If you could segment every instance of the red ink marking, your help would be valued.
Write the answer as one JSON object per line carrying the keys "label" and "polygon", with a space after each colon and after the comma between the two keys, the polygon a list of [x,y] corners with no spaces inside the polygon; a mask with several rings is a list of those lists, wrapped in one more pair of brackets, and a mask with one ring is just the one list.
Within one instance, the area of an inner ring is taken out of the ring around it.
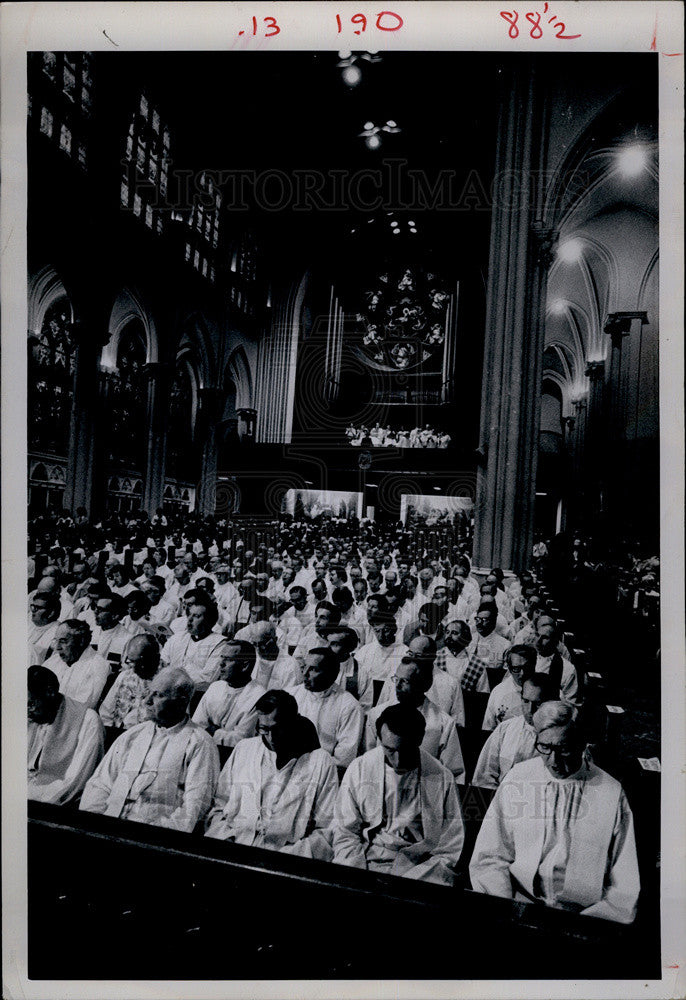
{"label": "red ink marking", "polygon": [[240,36],[244,35],[244,31],[242,30],[240,31],[239,31],[238,35]]}
{"label": "red ink marking", "polygon": [[507,21],[510,25],[508,32],[509,37],[513,39],[517,38],[519,35],[519,29],[517,28],[518,12],[514,11],[510,12],[506,11],[500,11],[500,16]]}
{"label": "red ink marking", "polygon": [[534,39],[540,39],[543,34],[540,24],[541,15],[537,12],[527,12],[525,16],[532,26],[530,33],[530,37]]}
{"label": "red ink marking", "polygon": [[267,28],[274,29],[265,33],[266,38],[275,36],[280,33],[280,29],[275,18],[271,16],[268,16],[264,18],[265,23],[270,22],[272,23],[267,24]]}
{"label": "red ink marking", "polygon": [[559,22],[557,28],[556,37],[560,39],[567,40],[575,39],[581,37],[581,33],[574,35],[565,35],[564,32],[566,27],[564,22]]}
{"label": "red ink marking", "polygon": [[252,19],[252,23],[253,29],[252,34],[256,36],[257,30],[257,20],[255,16],[253,16]]}
{"label": "red ink marking", "polygon": [[652,40],[649,50],[656,51],[656,47],[657,25],[657,15],[656,15],[654,27],[654,32]]}
{"label": "red ink marking", "polygon": [[[404,22],[402,18],[397,13],[390,11],[382,11],[377,15],[376,22],[376,26],[378,30],[387,31],[397,31],[403,26]],[[384,17],[394,18],[397,23],[392,26],[382,24],[381,21]]]}
{"label": "red ink marking", "polygon": [[663,53],[663,55],[668,57],[681,56],[683,55],[683,53],[677,52],[675,53]]}
{"label": "red ink marking", "polygon": [[336,14],[336,18],[338,29],[338,33],[341,33],[342,29],[342,25],[340,15]]}

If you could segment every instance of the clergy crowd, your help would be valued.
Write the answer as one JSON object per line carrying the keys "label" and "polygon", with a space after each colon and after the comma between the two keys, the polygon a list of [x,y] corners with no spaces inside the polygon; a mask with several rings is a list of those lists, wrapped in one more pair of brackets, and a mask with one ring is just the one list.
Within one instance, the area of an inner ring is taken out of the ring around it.
{"label": "clergy crowd", "polygon": [[378,447],[446,449],[451,445],[451,436],[445,430],[436,429],[432,424],[427,424],[423,427],[416,426],[410,429],[383,426],[378,421],[373,427],[362,426],[358,427],[351,424],[346,430],[346,438],[349,444],[355,447]]}
{"label": "clergy crowd", "polygon": [[[620,782],[597,764],[597,737],[588,723],[583,658],[545,581],[545,553],[532,554],[532,570],[517,576],[498,569],[472,571],[469,539],[456,527],[450,537],[418,535],[395,525],[361,524],[322,518],[300,523],[285,518],[258,533],[237,522],[211,522],[158,511],[154,518],[113,516],[94,525],[82,513],[32,521],[28,608],[28,796],[32,799],[231,842],[538,903],[626,923],[634,919],[640,890],[632,812]],[[462,806],[468,789],[482,793],[485,813],[475,838],[467,836]]]}

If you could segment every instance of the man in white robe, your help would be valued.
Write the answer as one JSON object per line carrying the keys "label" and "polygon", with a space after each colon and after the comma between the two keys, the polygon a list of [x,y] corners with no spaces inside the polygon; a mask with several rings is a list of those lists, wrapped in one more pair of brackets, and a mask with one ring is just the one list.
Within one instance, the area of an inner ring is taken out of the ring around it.
{"label": "man in white robe", "polygon": [[489,696],[482,725],[483,730],[494,730],[498,724],[505,720],[522,714],[521,693],[523,681],[534,674],[536,661],[536,651],[532,646],[512,646],[505,655],[506,673],[502,681],[494,687]]}
{"label": "man in white robe", "polygon": [[28,728],[27,739],[28,799],[62,805],[77,799],[103,755],[103,728],[96,712],[84,705],[59,693],[59,682],[55,674],[45,667],[36,665],[29,668],[27,680],[28,692]]}
{"label": "man in white robe", "polygon": [[632,814],[620,783],[584,758],[585,739],[574,708],[558,700],[544,703],[534,716],[537,756],[514,766],[499,786],[481,826],[469,868],[473,889],[493,895],[540,903],[587,915],[628,923],[634,920],[640,887]]}
{"label": "man in white robe", "polygon": [[425,723],[424,737],[421,745],[422,749],[440,761],[454,776],[456,783],[465,784],[465,767],[459,737],[454,720],[428,699],[427,693],[431,685],[432,671],[426,661],[409,656],[404,656],[393,679],[395,690],[393,698],[388,702],[379,704],[368,713],[365,729],[365,748],[370,751],[378,742],[377,721],[388,703],[398,703],[417,709],[423,716]]}
{"label": "man in white robe", "polygon": [[273,689],[262,696],[256,706],[258,717],[257,736],[240,741],[221,773],[213,808],[206,823],[206,836],[322,860],[331,860],[331,827],[338,782],[336,765],[328,753],[319,747],[312,723],[298,715],[296,700],[287,692]]}
{"label": "man in white robe", "polygon": [[161,669],[152,681],[148,698],[149,720],[134,727],[116,739],[86,786],[80,804],[80,809],[120,818],[190,832],[206,814],[212,802],[220,770],[217,748],[209,734],[190,720],[187,710],[195,688],[190,676],[180,668],[169,667]]}
{"label": "man in white robe", "polygon": [[95,626],[92,630],[91,645],[104,659],[116,665],[115,669],[118,669],[124,649],[130,638],[131,634],[122,623],[127,607],[123,598],[115,594],[109,594],[98,599],[93,609],[95,621]]}
{"label": "man in white robe", "polygon": [[311,626],[314,620],[314,608],[308,599],[308,593],[304,586],[296,585],[290,588],[288,594],[291,607],[282,615],[281,626],[286,632],[286,643],[287,651],[295,650],[304,630]]}
{"label": "man in white robe", "polygon": [[396,640],[397,626],[394,619],[386,614],[380,613],[370,617],[370,625],[375,636],[359,649],[357,656],[359,667],[359,701],[366,711],[377,703],[384,681],[393,675],[405,651],[404,645]]}
{"label": "man in white robe", "polygon": [[[452,718],[457,726],[465,726],[465,712],[461,686],[458,681],[449,675],[446,671],[434,669],[436,660],[437,652],[436,644],[432,638],[428,636],[419,635],[412,639],[408,645],[407,649],[410,656],[416,659],[426,661],[427,667],[431,671],[432,683],[425,695],[431,702]],[[378,704],[392,700],[395,694],[393,681],[389,678],[385,682],[380,694]]]}
{"label": "man in white robe", "polygon": [[55,638],[55,651],[43,664],[55,673],[59,681],[61,693],[91,708],[97,708],[110,673],[110,666],[100,655],[90,648],[91,630],[87,622],[76,619],[69,619],[61,623]]}
{"label": "man in white robe", "polygon": [[341,624],[327,629],[326,640],[339,664],[339,670],[336,680],[336,684],[345,691],[349,692],[353,697],[358,698],[359,690],[359,664],[354,654],[358,644],[358,634],[353,628]]}
{"label": "man in white robe", "polygon": [[193,721],[207,731],[218,745],[233,747],[241,740],[255,735],[257,723],[256,703],[265,692],[265,687],[252,679],[256,659],[255,648],[248,642],[233,638],[222,647],[219,664],[219,679],[212,683],[202,697],[193,716]]}
{"label": "man in white robe", "polygon": [[111,729],[129,729],[148,719],[147,702],[151,681],[157,672],[160,661],[160,649],[157,641],[149,632],[131,637],[124,650],[121,668],[98,710],[103,725]]}
{"label": "man in white robe", "polygon": [[29,606],[30,617],[28,638],[29,646],[28,660],[30,665],[38,665],[43,663],[51,652],[54,645],[59,627],[60,600],[56,594],[38,592],[33,597]]}
{"label": "man in white robe", "polygon": [[218,678],[220,653],[227,640],[214,630],[218,617],[218,610],[211,597],[196,589],[193,603],[188,613],[188,631],[172,636],[162,649],[161,658],[164,665],[180,668],[188,673],[198,691],[206,691],[210,684]]}
{"label": "man in white robe", "polygon": [[285,689],[300,683],[302,679],[301,673],[295,660],[285,650],[280,648],[278,643],[276,627],[273,622],[258,622],[252,628],[252,641],[257,653],[253,679],[266,690]]}
{"label": "man in white robe", "polygon": [[328,645],[313,648],[306,656],[303,683],[288,689],[297,702],[299,713],[314,723],[322,748],[330,754],[340,768],[346,768],[358,754],[364,725],[364,712],[356,699],[336,683],[340,663]]}
{"label": "man in white robe", "polygon": [[473,656],[486,663],[488,668],[497,668],[502,666],[505,654],[511,643],[496,631],[497,613],[494,603],[480,603],[473,622],[475,634],[467,651],[469,656]]}
{"label": "man in white robe", "polygon": [[560,698],[572,706],[578,706],[582,700],[580,695],[576,670],[572,663],[558,651],[559,633],[557,622],[550,616],[542,614],[537,619],[535,628],[537,636],[536,644],[537,654],[536,671],[549,674],[554,677],[559,684]]}
{"label": "man in white robe", "polygon": [[473,786],[495,789],[515,764],[535,756],[536,733],[533,724],[533,716],[543,702],[559,699],[559,690],[547,675],[534,673],[530,678],[523,681],[521,692],[522,715],[514,716],[500,723],[489,736],[481,751],[471,782]]}
{"label": "man in white robe", "polygon": [[464,840],[464,830],[461,811],[452,774],[431,756],[421,749],[424,732],[424,719],[416,709],[401,704],[384,707],[377,721],[380,745],[353,761],[343,778],[335,808],[334,831],[334,861],[340,864],[412,878],[452,885]]}
{"label": "man in white robe", "polygon": [[[444,646],[437,651],[435,665],[438,670],[446,672],[460,683],[461,688],[465,689],[464,681],[466,672],[470,665],[470,649],[473,653],[472,631],[463,619],[454,619],[447,623],[445,629]],[[477,693],[489,693],[490,686],[486,669],[481,669],[473,686],[473,691]]]}

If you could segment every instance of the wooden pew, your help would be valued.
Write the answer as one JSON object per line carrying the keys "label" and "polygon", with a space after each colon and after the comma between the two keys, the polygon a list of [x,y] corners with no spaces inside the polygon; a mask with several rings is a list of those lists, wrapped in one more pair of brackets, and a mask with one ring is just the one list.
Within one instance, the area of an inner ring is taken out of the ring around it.
{"label": "wooden pew", "polygon": [[466,880],[457,889],[378,874],[30,802],[28,835],[29,975],[32,979],[379,979],[646,978],[658,978],[660,970],[657,912],[632,927],[470,892]]}

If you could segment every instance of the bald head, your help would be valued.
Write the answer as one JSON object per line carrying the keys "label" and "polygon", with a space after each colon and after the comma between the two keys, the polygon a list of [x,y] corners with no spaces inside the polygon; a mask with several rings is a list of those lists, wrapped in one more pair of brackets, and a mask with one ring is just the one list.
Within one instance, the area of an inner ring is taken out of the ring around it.
{"label": "bald head", "polygon": [[149,718],[161,727],[168,728],[181,722],[188,715],[188,707],[195,689],[194,683],[186,671],[177,667],[165,667],[157,673],[151,681],[150,689],[146,702]]}
{"label": "bald head", "polygon": [[133,669],[136,674],[143,679],[150,679],[156,674],[160,661],[160,649],[157,640],[150,634],[143,634],[133,637],[127,644],[124,651],[124,665]]}

